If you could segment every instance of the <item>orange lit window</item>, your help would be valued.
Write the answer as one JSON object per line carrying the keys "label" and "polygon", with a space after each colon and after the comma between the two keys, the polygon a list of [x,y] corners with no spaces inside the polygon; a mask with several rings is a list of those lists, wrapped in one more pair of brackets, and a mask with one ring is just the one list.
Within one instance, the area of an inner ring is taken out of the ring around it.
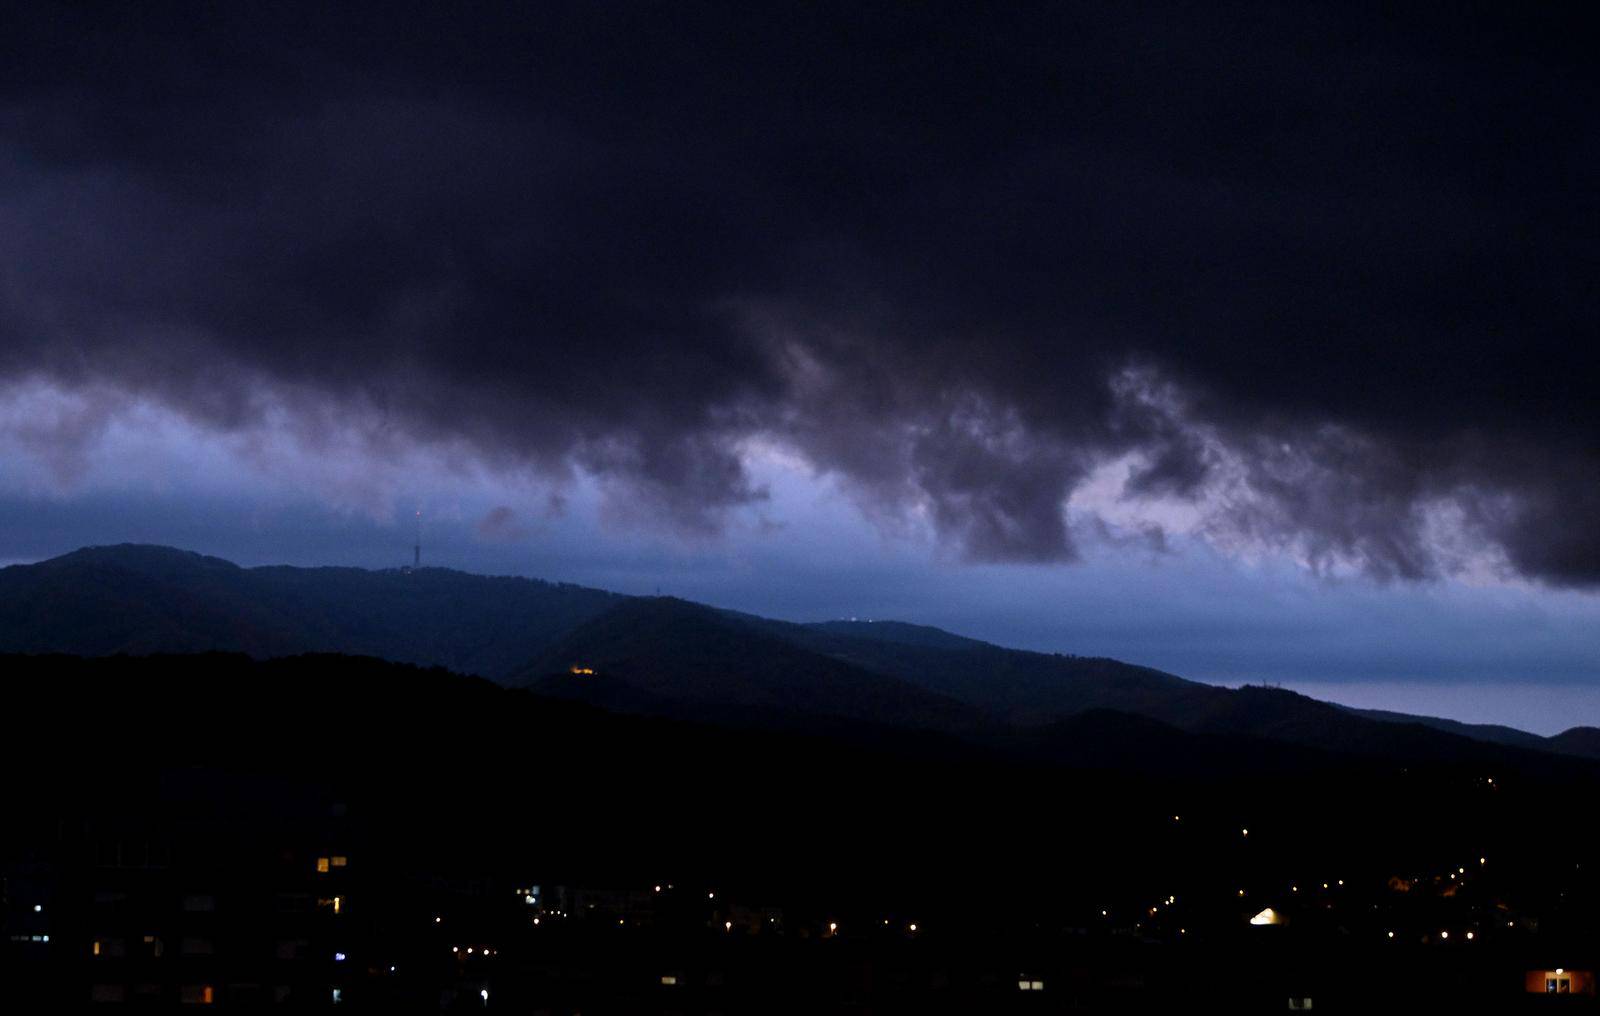
{"label": "orange lit window", "polygon": [[340,868],[347,866],[347,856],[332,856],[330,859],[331,867]]}
{"label": "orange lit window", "polygon": [[316,869],[318,873],[328,873],[331,860],[327,857],[318,857],[316,860]]}
{"label": "orange lit window", "polygon": [[338,896],[335,896],[332,901],[332,908],[334,913],[337,914],[341,913],[342,909],[342,897]]}
{"label": "orange lit window", "polygon": [[101,955],[101,943],[97,940],[92,943],[92,955],[98,956]]}
{"label": "orange lit window", "polygon": [[214,990],[212,986],[204,986],[202,992],[202,1004],[212,1004],[214,1001]]}

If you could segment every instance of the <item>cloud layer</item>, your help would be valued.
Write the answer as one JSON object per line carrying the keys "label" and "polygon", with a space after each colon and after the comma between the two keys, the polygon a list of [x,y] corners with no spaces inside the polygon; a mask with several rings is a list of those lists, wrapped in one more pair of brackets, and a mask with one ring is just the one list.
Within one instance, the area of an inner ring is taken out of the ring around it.
{"label": "cloud layer", "polygon": [[[1230,548],[1284,550],[1315,568],[1410,579],[1486,571],[1581,587],[1600,582],[1600,415],[1592,391],[1597,372],[1595,67],[1572,26],[1511,13],[1373,15],[1344,4],[1215,12],[1185,4],[1085,14],[1056,9],[978,16],[925,6],[408,8],[32,7],[0,44],[0,386],[73,399],[71,411],[10,410],[5,421],[66,477],[117,406],[155,402],[223,434],[290,433],[307,448],[360,445],[374,460],[444,446],[483,468],[598,477],[614,517],[705,535],[765,496],[747,463],[752,444],[780,450],[846,487],[874,520],[930,526],[956,553],[976,561],[1072,561],[1082,517],[1109,519],[1156,539],[1176,525]],[[511,514],[483,520],[499,539],[521,525]]]}

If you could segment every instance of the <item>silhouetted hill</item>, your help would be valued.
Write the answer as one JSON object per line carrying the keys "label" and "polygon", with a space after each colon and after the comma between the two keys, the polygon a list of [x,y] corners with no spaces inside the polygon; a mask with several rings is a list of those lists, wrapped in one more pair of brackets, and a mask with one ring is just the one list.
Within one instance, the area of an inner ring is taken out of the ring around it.
{"label": "silhouetted hill", "polygon": [[576,624],[616,604],[622,597],[601,591],[520,578],[484,577],[441,569],[371,571],[349,568],[240,567],[219,559],[162,547],[125,545],[82,550],[37,564],[0,569],[0,652],[97,655],[224,651],[264,658],[308,652],[342,652],[431,665],[498,678],[520,667]]}
{"label": "silhouetted hill", "polygon": [[895,675],[936,692],[969,702],[1009,721],[1023,724],[1048,722],[1088,709],[1107,709],[1146,715],[1180,724],[1203,703],[1227,695],[1225,690],[1120,661],[1008,649],[933,629],[883,623],[837,622],[820,625],[782,627],[780,633],[821,653],[865,668]]}
{"label": "silhouetted hill", "polygon": [[892,621],[875,621],[836,620],[810,624],[805,626],[818,631],[862,639],[876,640],[904,646],[953,650],[975,649],[985,647],[987,643],[951,633],[935,627]]}
{"label": "silhouetted hill", "polygon": [[[1370,757],[1482,758],[1485,767],[1506,756],[1478,748],[1549,751],[1600,758],[1592,736],[1578,729],[1553,739],[1500,727],[1346,709],[1273,688],[1224,689],[1114,660],[1007,649],[933,628],[890,621],[795,624],[669,599],[629,597],[571,585],[433,569],[372,571],[349,568],[239,567],[223,560],[163,547],[125,545],[81,550],[40,564],[0,569],[0,652],[102,655],[225,651],[263,659],[311,652],[355,654],[449,668],[629,712],[742,724],[803,727],[817,720],[965,732],[991,743],[1005,740],[1005,728],[1044,728],[1094,710],[1144,717],[1193,734],[1257,738]],[[594,669],[594,676],[574,677],[573,664]]]}
{"label": "silhouetted hill", "polygon": [[1600,759],[1600,728],[1588,726],[1573,727],[1553,737],[1548,740],[1561,751],[1571,754]]}
{"label": "silhouetted hill", "polygon": [[1491,724],[1473,724],[1444,718],[1423,716],[1382,710],[1343,707],[1349,712],[1365,718],[1397,723],[1414,723],[1482,741],[1539,750],[1557,750],[1556,740],[1507,726]]}
{"label": "silhouetted hill", "polygon": [[[696,715],[724,715],[730,709],[752,712],[811,715],[933,729],[972,729],[985,722],[981,710],[953,698],[933,693],[899,678],[823,655],[772,634],[770,629],[743,622],[734,615],[673,598],[628,599],[578,626],[510,680],[544,693],[574,696],[610,706],[659,711],[672,702]],[[573,676],[573,667],[594,670],[593,675]]]}

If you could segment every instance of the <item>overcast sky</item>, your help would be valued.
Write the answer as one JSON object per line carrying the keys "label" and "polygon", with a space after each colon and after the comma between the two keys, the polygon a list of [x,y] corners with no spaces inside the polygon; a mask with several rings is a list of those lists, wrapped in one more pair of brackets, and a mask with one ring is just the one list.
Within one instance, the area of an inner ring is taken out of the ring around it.
{"label": "overcast sky", "polygon": [[1586,25],[1503,5],[1371,11],[1367,5],[1051,5],[996,14],[940,5],[152,5],[28,5],[0,33],[0,560],[33,560],[85,544],[139,540],[177,544],[245,562],[393,564],[407,557],[419,508],[430,562],[675,594],[786,617],[897,616],[1026,647],[1120,656],[1212,681],[1277,681],[1338,699],[1553,730],[1600,717],[1600,450],[1596,71]]}

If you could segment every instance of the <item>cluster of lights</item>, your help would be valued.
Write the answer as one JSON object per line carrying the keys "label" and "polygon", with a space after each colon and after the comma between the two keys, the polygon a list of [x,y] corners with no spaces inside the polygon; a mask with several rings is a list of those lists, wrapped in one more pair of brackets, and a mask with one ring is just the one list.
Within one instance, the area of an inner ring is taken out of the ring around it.
{"label": "cluster of lights", "polygon": [[[481,948],[469,946],[464,949],[466,955],[472,955],[477,954],[486,957],[492,956],[497,954],[498,950],[486,946]],[[451,953],[459,955],[462,951],[461,947],[457,946],[451,946]]]}

